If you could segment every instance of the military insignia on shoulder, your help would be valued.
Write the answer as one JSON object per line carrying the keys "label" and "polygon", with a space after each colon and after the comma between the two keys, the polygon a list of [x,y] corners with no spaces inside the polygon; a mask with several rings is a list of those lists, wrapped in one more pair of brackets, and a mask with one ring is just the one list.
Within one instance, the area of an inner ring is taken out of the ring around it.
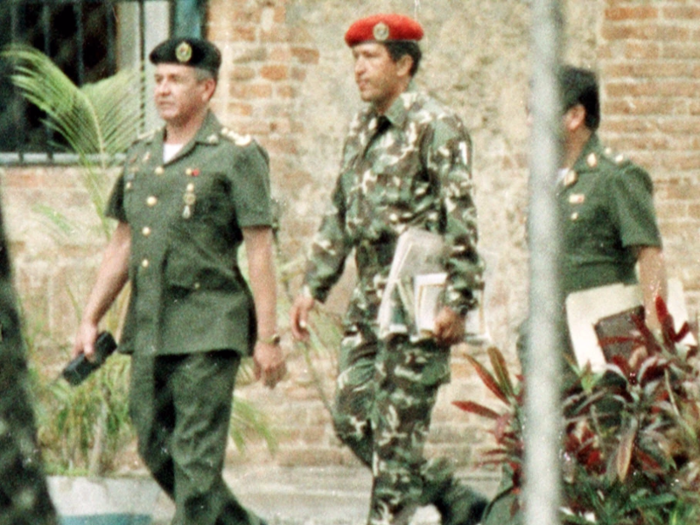
{"label": "military insignia on shoulder", "polygon": [[192,57],[192,48],[188,42],[184,41],[176,47],[175,53],[177,60],[181,63],[188,63]]}
{"label": "military insignia on shoulder", "polygon": [[227,128],[221,128],[221,134],[225,137],[233,142],[238,146],[243,147],[248,146],[252,141],[252,137],[249,135],[240,135]]}
{"label": "military insignia on shoulder", "polygon": [[151,141],[153,138],[162,128],[155,128],[155,129],[142,133],[138,135],[136,141]]}
{"label": "military insignia on shoulder", "polygon": [[612,162],[618,165],[625,163],[628,159],[626,155],[619,153],[615,152],[612,147],[606,147],[604,150],[605,156]]}
{"label": "military insignia on shoulder", "polygon": [[374,26],[373,31],[373,36],[376,41],[380,42],[384,42],[389,38],[390,34],[390,30],[387,24],[383,22],[379,22]]}

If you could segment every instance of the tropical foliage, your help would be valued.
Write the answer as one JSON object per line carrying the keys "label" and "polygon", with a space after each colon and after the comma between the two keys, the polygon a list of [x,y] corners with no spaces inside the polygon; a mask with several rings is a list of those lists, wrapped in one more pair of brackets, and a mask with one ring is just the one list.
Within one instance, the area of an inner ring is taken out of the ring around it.
{"label": "tropical foliage", "polygon": [[[659,299],[656,307],[663,326],[660,336],[652,335],[640,317],[635,319],[636,330],[623,340],[634,348],[629,357],[613,356],[604,373],[595,374],[589,369],[578,370],[578,379],[566,390],[563,403],[565,431],[561,450],[564,504],[560,521],[565,524],[637,525],[656,524],[695,525],[700,522],[700,366],[697,347],[680,344],[688,330],[687,324],[677,333],[663,301]],[[497,445],[487,460],[503,465],[511,477],[513,493],[518,494],[523,483],[523,380],[513,384],[502,355],[497,349],[489,349],[492,372],[476,360],[471,361],[487,388],[507,406],[501,413],[473,402],[455,402],[461,409],[494,420],[493,432]],[[603,346],[621,343],[621,338],[600,341]],[[516,497],[513,512],[520,511]]]}
{"label": "tropical foliage", "polygon": [[[141,72],[124,70],[98,82],[78,87],[44,54],[28,46],[14,45],[3,50],[2,57],[13,64],[12,81],[26,99],[46,114],[45,125],[59,137],[64,146],[57,142],[54,147],[73,154],[81,170],[83,183],[92,203],[100,232],[106,241],[111,235],[113,226],[103,212],[115,170],[122,162],[120,158],[134,139],[143,123],[143,85]],[[40,381],[38,398],[44,405],[39,409],[40,421],[39,435],[47,455],[49,471],[59,472],[84,470],[94,475],[111,469],[120,452],[134,439],[127,412],[129,358],[114,355],[101,370],[79,387],[73,388],[60,381]],[[262,438],[272,450],[277,443],[264,414],[247,402],[237,397],[234,402],[230,434],[234,442],[241,451],[252,437]],[[57,210],[37,204],[35,211],[49,219],[55,230],[66,236],[82,231]],[[127,303],[123,296],[106,321],[106,328],[117,331]],[[242,382],[252,374],[247,363],[241,370]],[[76,307],[76,325],[80,315],[79,300],[74,300]],[[32,336],[27,334],[30,350]]]}

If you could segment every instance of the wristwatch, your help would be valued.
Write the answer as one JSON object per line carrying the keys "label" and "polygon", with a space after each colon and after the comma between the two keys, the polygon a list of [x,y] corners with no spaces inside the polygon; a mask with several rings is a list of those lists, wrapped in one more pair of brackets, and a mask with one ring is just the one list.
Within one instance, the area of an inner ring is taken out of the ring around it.
{"label": "wristwatch", "polygon": [[276,346],[280,344],[281,340],[281,336],[277,333],[276,333],[271,336],[267,338],[258,338],[258,342],[265,344],[269,344],[274,345]]}

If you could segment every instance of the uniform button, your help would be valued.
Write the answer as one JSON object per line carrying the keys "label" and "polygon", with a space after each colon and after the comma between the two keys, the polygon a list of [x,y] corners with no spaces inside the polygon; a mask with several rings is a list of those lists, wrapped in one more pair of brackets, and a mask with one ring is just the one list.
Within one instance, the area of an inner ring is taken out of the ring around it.
{"label": "uniform button", "polygon": [[571,220],[575,220],[574,221],[578,219],[579,215],[577,212],[575,212],[571,214]]}
{"label": "uniform button", "polygon": [[196,282],[193,284],[193,288],[196,290],[199,290],[201,286],[202,285],[198,282]]}
{"label": "uniform button", "polygon": [[186,187],[186,190],[189,192],[193,192],[195,188],[195,187],[194,183],[188,183]]}
{"label": "uniform button", "polygon": [[148,268],[150,263],[148,259],[143,259],[141,263],[141,266],[144,268]]}
{"label": "uniform button", "polygon": [[164,168],[161,166],[157,166],[154,171],[156,175],[163,175],[164,173]]}
{"label": "uniform button", "polygon": [[150,207],[152,207],[156,205],[158,201],[157,197],[153,196],[149,196],[146,201],[147,205]]}
{"label": "uniform button", "polygon": [[133,187],[133,183],[130,181],[125,184],[125,185],[126,190],[131,190]]}
{"label": "uniform button", "polygon": [[151,234],[151,230],[150,227],[147,226],[143,228],[142,231],[143,236],[147,237]]}

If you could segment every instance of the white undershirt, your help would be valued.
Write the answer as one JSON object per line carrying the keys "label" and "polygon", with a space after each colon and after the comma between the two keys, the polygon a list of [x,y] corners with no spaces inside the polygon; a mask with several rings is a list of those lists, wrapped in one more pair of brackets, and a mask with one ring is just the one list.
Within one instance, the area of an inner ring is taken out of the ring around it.
{"label": "white undershirt", "polygon": [[174,158],[177,153],[183,148],[183,144],[173,144],[165,143],[163,150],[163,162],[167,162]]}

